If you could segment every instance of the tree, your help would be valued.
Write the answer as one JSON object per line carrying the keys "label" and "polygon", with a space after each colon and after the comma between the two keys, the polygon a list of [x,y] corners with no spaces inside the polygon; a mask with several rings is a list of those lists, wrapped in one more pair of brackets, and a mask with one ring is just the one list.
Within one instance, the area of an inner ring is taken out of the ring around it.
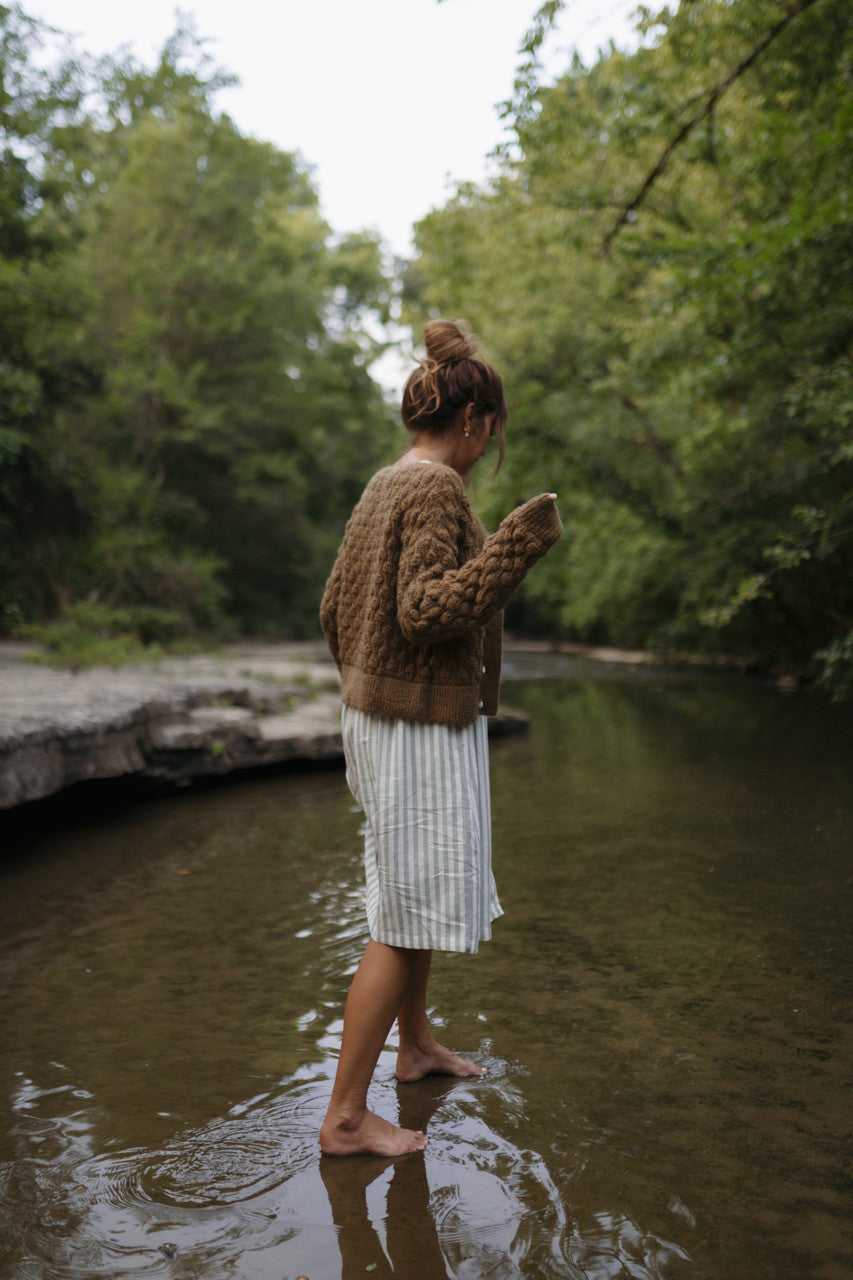
{"label": "tree", "polygon": [[85,392],[54,404],[46,430],[52,458],[66,457],[82,526],[65,556],[56,600],[97,602],[101,616],[156,639],[229,621],[240,628],[301,632],[314,627],[317,603],[338,528],[359,484],[384,451],[388,414],[368,369],[378,347],[370,332],[389,304],[378,243],[367,234],[336,241],[319,213],[316,193],[299,159],[242,134],[212,107],[214,95],[229,78],[212,64],[192,28],[181,27],[150,72],[129,56],[104,61],[91,71],[87,116],[54,131],[43,164],[45,179],[63,191],[56,208],[30,211],[29,223],[63,230],[63,254],[52,258],[46,288],[64,322],[43,340],[51,360],[75,359],[91,372]]}
{"label": "tree", "polygon": [[86,525],[66,457],[51,446],[50,425],[58,404],[71,401],[89,386],[91,371],[73,352],[52,351],[52,333],[64,320],[62,307],[51,294],[50,274],[66,243],[61,218],[57,215],[66,189],[61,179],[47,173],[53,137],[80,121],[83,91],[81,71],[69,60],[50,71],[37,68],[34,61],[46,29],[25,15],[19,5],[0,5],[0,628],[55,607],[60,590],[61,564],[68,545]]}
{"label": "tree", "polygon": [[513,395],[512,444],[497,502],[526,495],[545,480],[562,495],[571,533],[532,584],[526,614],[580,636],[804,663],[825,649],[837,663],[853,619],[851,488],[851,218],[850,9],[836,0],[817,0],[789,17],[773,0],[695,0],[641,19],[646,43],[630,55],[613,50],[589,70],[577,62],[558,83],[525,100],[516,119],[518,150],[490,190],[465,190],[418,228],[419,256],[410,276],[410,308],[468,314],[506,370]]}

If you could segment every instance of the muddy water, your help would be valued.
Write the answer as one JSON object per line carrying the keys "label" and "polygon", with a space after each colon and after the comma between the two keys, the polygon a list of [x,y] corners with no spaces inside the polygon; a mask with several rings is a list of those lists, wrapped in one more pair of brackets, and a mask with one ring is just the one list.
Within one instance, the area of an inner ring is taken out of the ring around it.
{"label": "muddy water", "polygon": [[565,659],[518,659],[504,700],[532,713],[530,736],[492,744],[496,874],[506,915],[477,957],[437,957],[430,998],[447,1042],[489,1064],[485,1082],[395,1085],[391,1049],[381,1059],[373,1106],[430,1134],[427,1153],[398,1161],[319,1159],[315,1136],[329,1092],[345,991],[364,942],[358,820],[339,770],[247,782],[218,791],[155,800],[23,841],[25,849],[0,863],[1,1079],[6,1112],[0,1127],[0,1280],[172,1277],[200,1280],[347,1280],[355,1276],[422,1280],[563,1277],[722,1280],[849,1280],[853,1267],[848,1154],[842,1146],[850,1115],[850,917],[853,743],[848,712],[737,681],[587,669]]}

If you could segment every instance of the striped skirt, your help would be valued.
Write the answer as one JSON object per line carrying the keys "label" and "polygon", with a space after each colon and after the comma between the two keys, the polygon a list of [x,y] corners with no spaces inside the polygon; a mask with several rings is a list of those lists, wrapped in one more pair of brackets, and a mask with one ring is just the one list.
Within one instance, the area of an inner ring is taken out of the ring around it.
{"label": "striped skirt", "polygon": [[480,941],[491,938],[491,922],[502,914],[491,869],[491,833],[487,722],[480,716],[474,725],[462,729],[376,717],[343,705],[342,726],[349,789],[364,812],[366,908],[371,939],[404,948],[476,952]]}

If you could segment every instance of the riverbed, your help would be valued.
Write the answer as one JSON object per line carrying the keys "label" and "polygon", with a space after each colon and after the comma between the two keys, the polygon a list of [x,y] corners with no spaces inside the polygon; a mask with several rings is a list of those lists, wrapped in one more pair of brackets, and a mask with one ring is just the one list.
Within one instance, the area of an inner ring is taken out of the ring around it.
{"label": "riverbed", "polygon": [[392,1046],[383,1055],[371,1098],[375,1109],[430,1136],[426,1153],[399,1160],[320,1158],[316,1135],[332,1083],[346,987],[365,943],[358,815],[339,767],[295,772],[91,810],[16,836],[17,848],[0,863],[1,1068],[7,1116],[0,1132],[0,1280],[108,1280],[135,1276],[199,1280],[342,1280],[357,1276],[450,1280],[570,1277],[681,1280],[849,1280],[853,1267],[849,1206],[850,932],[853,747],[850,710],[727,676],[586,663],[563,655],[510,655],[503,701],[531,715],[530,733],[491,744],[495,874],[505,914],[477,956],[436,956],[429,998],[444,1041],[488,1066],[484,1080],[395,1084]]}

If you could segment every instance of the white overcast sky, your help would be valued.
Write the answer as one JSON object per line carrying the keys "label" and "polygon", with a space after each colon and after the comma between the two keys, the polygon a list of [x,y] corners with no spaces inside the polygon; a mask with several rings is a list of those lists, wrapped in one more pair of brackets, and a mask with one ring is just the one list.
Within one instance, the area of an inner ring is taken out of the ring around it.
{"label": "white overcast sky", "polygon": [[[176,26],[177,9],[192,16],[216,61],[238,76],[241,85],[216,99],[243,132],[267,140],[288,151],[299,151],[312,172],[325,217],[336,233],[366,228],[376,229],[395,253],[408,253],[412,224],[449,197],[452,180],[479,181],[489,172],[488,155],[504,135],[496,104],[510,96],[521,42],[539,0],[346,0],[187,0],[178,7],[172,0],[22,0],[25,12],[76,35],[78,48],[100,55],[128,44],[140,59],[150,64]],[[631,16],[639,0],[569,0],[546,50],[548,73],[559,73],[574,47],[588,63],[612,38],[621,48],[633,43]]]}

